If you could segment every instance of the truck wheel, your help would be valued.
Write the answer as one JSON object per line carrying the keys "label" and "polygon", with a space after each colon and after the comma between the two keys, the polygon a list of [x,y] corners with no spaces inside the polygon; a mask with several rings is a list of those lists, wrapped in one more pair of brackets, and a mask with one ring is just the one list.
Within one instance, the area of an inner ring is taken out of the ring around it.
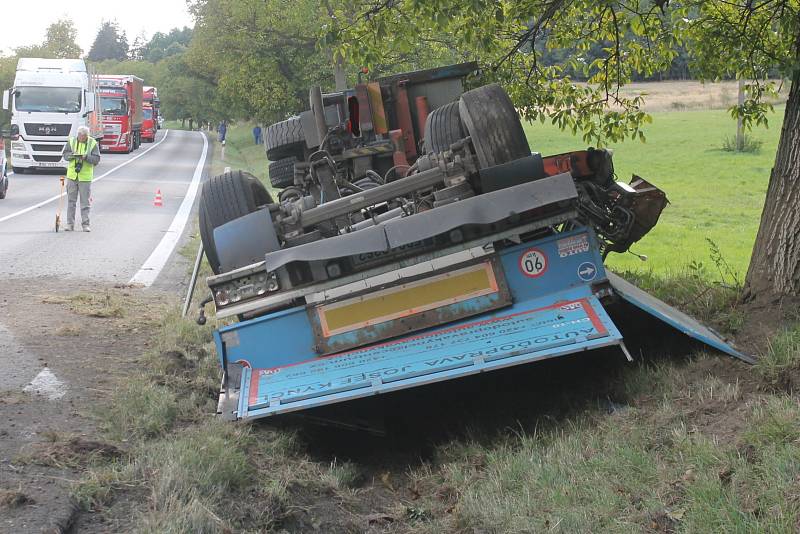
{"label": "truck wheel", "polygon": [[264,135],[267,156],[269,160],[277,162],[279,160],[292,156],[296,156],[302,159],[305,140],[302,130],[301,122],[299,117],[293,117],[288,119],[274,124],[266,128]]}
{"label": "truck wheel", "polygon": [[269,178],[273,187],[280,189],[285,188],[294,184],[294,165],[299,160],[294,156],[292,156],[270,163],[269,168]]}
{"label": "truck wheel", "polygon": [[459,107],[461,117],[474,147],[481,168],[490,167],[528,156],[531,152],[517,112],[504,89],[499,84],[490,84],[467,92],[461,95]]}
{"label": "truck wheel", "polygon": [[220,273],[220,262],[217,254],[213,235],[214,229],[226,223],[255,211],[261,206],[272,202],[270,195],[257,178],[249,173],[237,170],[213,177],[203,183],[199,206],[199,227],[205,254],[211,268],[216,275]]}
{"label": "truck wheel", "polygon": [[437,153],[447,151],[452,144],[466,137],[459,110],[459,102],[456,101],[440,107],[434,110],[428,115],[425,126],[424,139],[425,153]]}

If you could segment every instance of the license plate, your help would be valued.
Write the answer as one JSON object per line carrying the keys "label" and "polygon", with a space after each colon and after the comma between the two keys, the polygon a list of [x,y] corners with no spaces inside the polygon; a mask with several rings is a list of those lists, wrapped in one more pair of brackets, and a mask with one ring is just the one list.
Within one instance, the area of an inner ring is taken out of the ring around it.
{"label": "license plate", "polygon": [[59,162],[37,162],[37,166],[42,167],[65,167],[66,165],[65,163]]}

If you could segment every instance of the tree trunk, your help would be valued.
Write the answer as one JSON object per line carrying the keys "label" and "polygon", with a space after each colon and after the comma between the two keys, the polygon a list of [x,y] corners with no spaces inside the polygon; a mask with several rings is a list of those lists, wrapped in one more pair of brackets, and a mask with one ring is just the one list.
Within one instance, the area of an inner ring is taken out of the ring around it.
{"label": "tree trunk", "polygon": [[343,59],[340,57],[336,59],[334,65],[334,69],[335,89],[338,91],[343,91],[347,89],[346,72]]}
{"label": "tree trunk", "polygon": [[[745,298],[749,300],[785,296],[800,296],[800,70],[796,70],[793,75],[774,166],[771,173],[765,204],[745,284]],[[797,57],[800,58],[800,35],[796,42]]]}

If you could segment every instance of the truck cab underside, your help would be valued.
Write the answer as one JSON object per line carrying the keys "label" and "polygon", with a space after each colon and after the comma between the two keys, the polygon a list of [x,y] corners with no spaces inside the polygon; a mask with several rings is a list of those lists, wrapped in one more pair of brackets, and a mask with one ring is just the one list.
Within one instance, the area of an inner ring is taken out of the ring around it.
{"label": "truck cab underside", "polygon": [[[637,175],[628,183],[617,181],[609,151],[591,149],[546,157],[530,152],[516,111],[499,85],[484,86],[465,93],[452,80],[464,74],[464,67],[401,75],[338,95],[311,94],[311,111],[297,121],[280,123],[267,147],[271,158],[291,153],[292,170],[277,203],[242,173],[216,177],[204,185],[200,214],[204,248],[216,275],[207,279],[219,318],[235,317],[239,320],[214,332],[224,378],[218,411],[228,419],[250,419],[292,412],[601,348],[616,347],[622,356],[632,359],[619,328],[608,311],[622,302],[721,352],[751,362],[715,332],[604,269],[604,259],[610,252],[624,252],[654,226],[667,203],[665,193]],[[452,91],[452,103],[426,109],[430,92]],[[424,140],[424,146],[410,151],[403,140]],[[414,100],[417,114],[409,113]]]}

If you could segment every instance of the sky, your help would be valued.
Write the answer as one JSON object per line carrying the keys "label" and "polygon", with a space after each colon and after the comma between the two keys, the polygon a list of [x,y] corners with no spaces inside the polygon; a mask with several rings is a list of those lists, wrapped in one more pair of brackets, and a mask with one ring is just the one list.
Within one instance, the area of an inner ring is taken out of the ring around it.
{"label": "sky", "polygon": [[[0,51],[7,54],[13,47],[43,43],[46,28],[53,22],[64,17],[70,18],[75,24],[78,32],[78,43],[83,50],[84,55],[88,52],[103,20],[117,21],[120,28],[126,32],[129,44],[143,31],[148,39],[156,32],[167,32],[174,27],[193,26],[194,24],[187,8],[186,0],[10,0],[2,1],[2,30],[0,30]],[[128,11],[123,10],[126,5],[136,8]]]}

